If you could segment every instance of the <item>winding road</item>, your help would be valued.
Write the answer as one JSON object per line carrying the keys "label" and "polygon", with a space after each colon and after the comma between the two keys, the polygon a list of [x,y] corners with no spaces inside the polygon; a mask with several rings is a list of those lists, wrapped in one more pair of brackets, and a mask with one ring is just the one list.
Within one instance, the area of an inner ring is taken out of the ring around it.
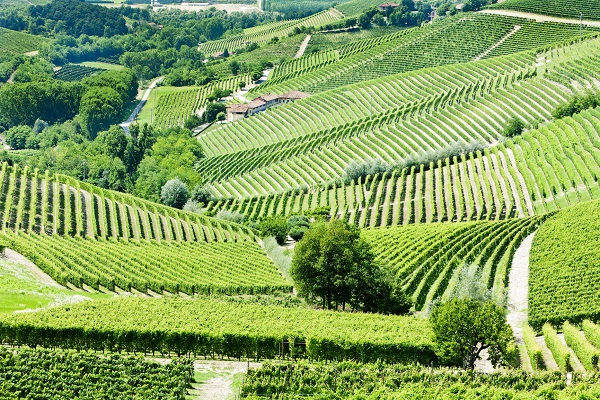
{"label": "winding road", "polygon": [[163,76],[157,78],[153,81],[145,92],[141,100],[127,120],[119,125],[124,129],[127,134],[129,134],[129,127],[133,122],[138,114],[146,103],[152,91],[164,78]]}

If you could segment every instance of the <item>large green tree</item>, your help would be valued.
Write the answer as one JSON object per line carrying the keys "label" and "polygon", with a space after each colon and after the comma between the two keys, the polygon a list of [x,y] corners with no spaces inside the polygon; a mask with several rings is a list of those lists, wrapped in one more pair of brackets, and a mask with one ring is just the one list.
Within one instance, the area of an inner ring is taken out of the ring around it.
{"label": "large green tree", "polygon": [[491,361],[495,366],[505,364],[509,355],[510,345],[512,341],[512,331],[507,323],[505,310],[492,301],[483,302],[467,298],[456,298],[435,307],[430,315],[430,319],[434,334],[434,339],[436,346],[436,352],[442,362],[447,365],[458,366],[468,369],[474,369],[475,363],[480,357],[482,351],[487,349]]}
{"label": "large green tree", "polygon": [[363,311],[400,314],[408,311],[410,305],[405,296],[398,290],[394,289],[384,272],[376,263],[369,244],[361,238],[359,229],[342,221],[336,220],[328,223],[322,222],[314,223],[297,244],[291,266],[291,275],[298,290],[298,294],[311,302],[321,303],[324,308],[332,309],[341,306],[343,310],[346,304]]}
{"label": "large green tree", "polygon": [[82,97],[79,111],[81,116],[88,131],[90,139],[94,139],[99,132],[106,129],[111,125],[118,122],[123,113],[124,104],[121,95],[113,89],[108,87],[92,87]]}

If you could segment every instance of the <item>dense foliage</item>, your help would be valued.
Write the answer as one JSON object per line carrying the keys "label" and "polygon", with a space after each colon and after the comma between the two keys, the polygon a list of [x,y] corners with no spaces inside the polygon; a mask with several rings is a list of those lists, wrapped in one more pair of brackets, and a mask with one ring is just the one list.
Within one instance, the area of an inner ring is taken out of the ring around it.
{"label": "dense foliage", "polygon": [[538,330],[546,321],[558,327],[566,320],[577,323],[587,319],[598,320],[600,316],[600,304],[596,301],[599,289],[595,282],[600,278],[598,266],[599,253],[596,244],[600,218],[600,202],[589,202],[562,211],[547,221],[536,234],[531,252],[531,264],[529,303],[529,323]]}
{"label": "dense foliage", "polygon": [[431,370],[416,366],[394,366],[378,364],[336,363],[322,364],[299,362],[301,363],[265,364],[260,368],[250,370],[242,388],[242,398],[259,399],[266,397],[276,398],[363,399],[425,399],[429,400],[464,399],[481,399],[481,400],[506,398],[524,400],[547,398],[557,399],[594,398],[600,395],[597,374],[573,374],[571,386],[565,385],[564,375],[558,372],[532,373],[516,370],[491,373],[437,369]]}
{"label": "dense foliage", "polygon": [[436,347],[436,352],[445,365],[461,366],[466,369],[474,369],[476,363],[480,358],[481,352],[486,350],[493,365],[506,364],[509,357],[509,346],[512,341],[512,330],[506,322],[506,313],[503,308],[493,302],[480,302],[476,300],[455,298],[447,302],[437,305],[433,310],[430,316]]}
{"label": "dense foliage", "polygon": [[0,340],[4,343],[38,345],[46,347],[57,346],[67,348],[127,351],[188,353],[210,357],[218,356],[272,359],[280,356],[321,360],[354,360],[363,362],[428,363],[436,358],[432,350],[431,331],[427,320],[415,317],[319,311],[302,308],[287,308],[205,300],[120,298],[56,308],[36,313],[3,316],[0,320]]}
{"label": "dense foliage", "polygon": [[4,399],[58,399],[75,398],[98,399],[113,399],[132,398],[182,400],[186,398],[187,388],[193,376],[193,367],[189,360],[175,360],[164,365],[138,358],[113,355],[106,357],[92,354],[42,350],[20,350],[0,348],[0,396]]}

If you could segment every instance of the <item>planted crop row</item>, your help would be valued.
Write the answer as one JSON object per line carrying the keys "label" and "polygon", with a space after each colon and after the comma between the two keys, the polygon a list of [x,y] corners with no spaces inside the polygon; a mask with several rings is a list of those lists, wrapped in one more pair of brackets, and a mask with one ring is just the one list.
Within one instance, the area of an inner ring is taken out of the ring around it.
{"label": "planted crop row", "polygon": [[531,251],[530,263],[529,322],[537,330],[547,321],[558,327],[565,321],[579,323],[585,319],[600,320],[600,305],[597,300],[600,295],[600,251],[597,245],[597,233],[600,228],[600,203],[596,201],[582,204],[564,210],[547,220],[537,233]]}
{"label": "planted crop row", "polygon": [[94,238],[109,238],[138,241],[142,240],[204,242],[239,241],[252,240],[254,236],[248,228],[239,225],[212,219],[185,212],[137,198],[130,195],[106,190],[60,175],[40,174],[37,169],[32,171],[27,167],[22,168],[17,165],[9,167],[5,162],[0,169],[0,222],[3,231],[32,232],[39,234],[67,236],[78,236]]}
{"label": "planted crop row", "polygon": [[285,281],[257,243],[248,241],[235,243],[193,243],[141,242],[63,237],[55,235],[15,234],[6,232],[0,235],[0,244],[21,253],[62,285],[71,285],[82,288],[84,284],[96,290],[105,289],[111,291],[135,289],[145,294],[149,290],[156,292],[213,294],[217,293],[238,294],[270,293],[290,290],[291,286]]}
{"label": "planted crop row", "polygon": [[428,363],[435,359],[431,339],[432,333],[426,319],[409,316],[386,316],[375,314],[345,313],[299,308],[286,308],[224,302],[217,300],[206,300],[117,298],[111,300],[90,302],[33,313],[8,315],[0,318],[0,342],[13,345],[22,344],[81,349],[151,352],[158,351],[209,357],[225,356],[234,358],[273,359],[281,356],[319,360],[354,360],[363,362]]}
{"label": "planted crop row", "polygon": [[56,79],[69,82],[82,80],[84,78],[103,71],[101,68],[89,67],[81,65],[75,64],[68,64],[61,67],[59,70],[54,72],[53,77]]}
{"label": "planted crop row", "polygon": [[261,44],[267,43],[275,38],[281,38],[286,37],[293,32],[295,28],[309,27],[313,27],[317,28],[335,21],[342,19],[343,15],[338,11],[334,9],[329,9],[301,19],[282,21],[247,29],[243,34],[224,39],[203,43],[199,46],[199,50],[207,55],[228,50],[230,53],[247,46],[252,43]]}
{"label": "planted crop row", "polygon": [[506,9],[526,12],[578,19],[582,14],[584,19],[600,19],[600,6],[597,2],[586,0],[552,0],[548,1],[538,0],[509,0],[489,7],[491,8]]}
{"label": "planted crop row", "polygon": [[188,392],[187,388],[193,378],[193,366],[190,360],[174,360],[164,365],[137,358],[114,355],[105,357],[93,354],[43,350],[8,349],[0,348],[0,396],[4,399],[35,399],[97,398],[100,392],[103,399],[134,398],[176,400],[184,400]]}
{"label": "planted crop row", "polygon": [[250,83],[250,78],[249,74],[245,74],[210,83],[201,87],[185,89],[158,95],[155,118],[153,121],[153,125],[163,128],[168,128],[177,126],[183,127],[186,121],[200,109],[207,105],[207,97],[213,93],[216,89],[235,91],[239,90],[240,82],[246,85]]}
{"label": "planted crop row", "polygon": [[0,28],[0,50],[10,53],[17,54],[21,54],[34,51],[40,49],[43,44],[48,42],[50,40],[37,36],[31,35],[26,33],[9,30],[10,29]]}
{"label": "planted crop row", "polygon": [[[407,227],[365,230],[362,235],[371,243],[378,260],[395,274],[404,291],[412,297],[416,308],[420,309],[435,299],[451,297],[459,281],[459,277],[463,269],[476,265],[480,275],[481,284],[489,289],[495,298],[502,299],[507,284],[510,267],[514,253],[523,239],[536,230],[542,221],[538,218],[531,218],[496,222],[463,223],[459,224],[431,224]],[[402,247],[398,249],[398,243],[403,243]]]}

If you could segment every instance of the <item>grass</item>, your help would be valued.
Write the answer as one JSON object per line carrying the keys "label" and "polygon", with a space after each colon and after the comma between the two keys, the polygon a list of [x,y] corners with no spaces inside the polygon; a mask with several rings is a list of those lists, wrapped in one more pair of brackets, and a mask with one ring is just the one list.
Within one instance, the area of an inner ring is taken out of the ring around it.
{"label": "grass", "polygon": [[42,282],[31,272],[22,265],[12,262],[4,258],[0,258],[0,313],[9,313],[17,311],[32,310],[86,300],[83,298],[96,299],[110,297],[113,295],[78,293],[61,288],[48,285]]}
{"label": "grass", "polygon": [[95,68],[99,68],[109,70],[121,70],[125,68],[124,66],[120,65],[113,64],[101,62],[83,62],[78,64],[79,65]]}

